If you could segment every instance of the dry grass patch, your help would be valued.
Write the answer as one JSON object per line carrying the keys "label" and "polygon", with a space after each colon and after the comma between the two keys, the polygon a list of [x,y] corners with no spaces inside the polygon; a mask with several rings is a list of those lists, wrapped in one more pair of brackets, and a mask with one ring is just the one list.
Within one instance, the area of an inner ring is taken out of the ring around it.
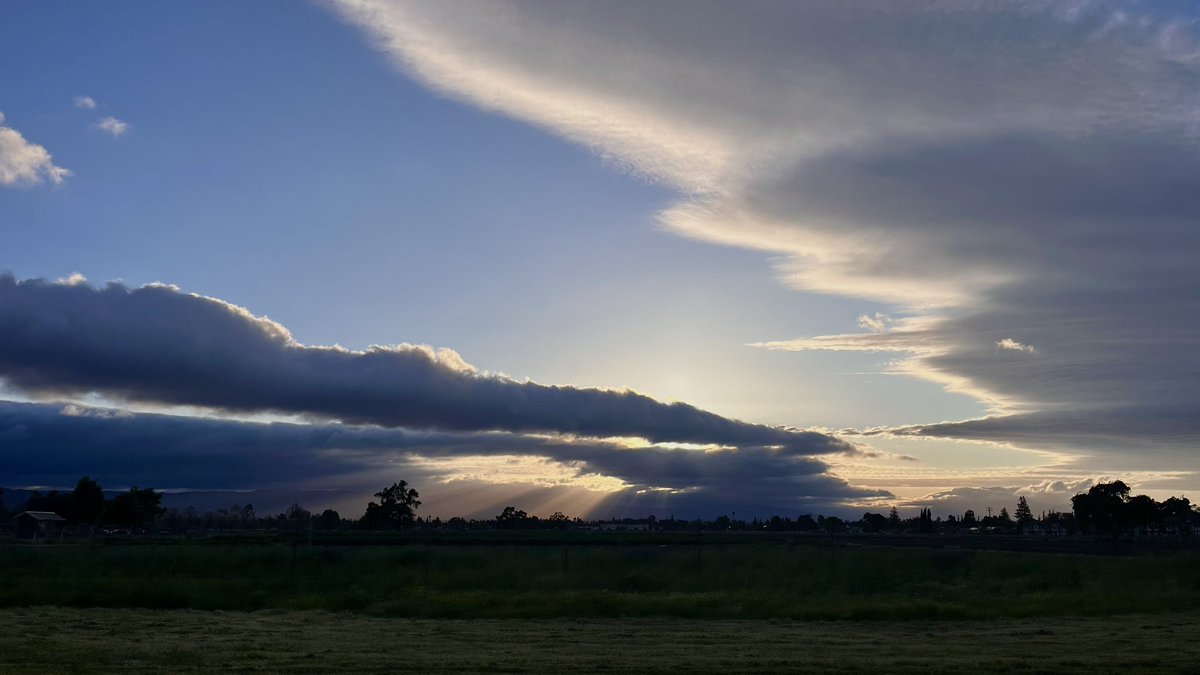
{"label": "dry grass patch", "polygon": [[1192,672],[1200,670],[1200,615],[1141,615],[1110,618],[929,622],[810,622],[647,620],[422,620],[374,618],[330,612],[270,611],[249,613],[176,610],[71,609],[38,607],[0,610],[0,672],[227,671],[288,672],[374,672],[403,670],[411,672],[721,672],[725,673],[794,672],[1083,672],[1151,671]]}

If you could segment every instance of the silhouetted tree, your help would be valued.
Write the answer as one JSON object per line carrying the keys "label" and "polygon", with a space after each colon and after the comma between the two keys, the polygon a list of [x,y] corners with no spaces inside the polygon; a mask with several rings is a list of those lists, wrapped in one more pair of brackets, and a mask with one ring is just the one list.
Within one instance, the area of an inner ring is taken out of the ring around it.
{"label": "silhouetted tree", "polygon": [[816,521],[820,528],[831,534],[844,532],[847,528],[845,521],[837,516],[826,517],[819,514]]}
{"label": "silhouetted tree", "polygon": [[1170,497],[1160,505],[1161,518],[1164,524],[1174,528],[1177,532],[1186,536],[1191,534],[1191,524],[1195,514],[1189,500],[1185,498]]}
{"label": "silhouetted tree", "polygon": [[873,533],[877,533],[882,531],[888,527],[889,522],[887,517],[882,514],[868,512],[863,515],[861,520],[863,528],[866,532]]}
{"label": "silhouetted tree", "polygon": [[962,523],[964,527],[975,527],[977,524],[977,520],[974,511],[970,509],[965,511],[962,519]]}
{"label": "silhouetted tree", "polygon": [[185,529],[201,525],[201,519],[195,507],[189,505],[183,509],[180,515],[181,526]]}
{"label": "silhouetted tree", "polygon": [[1131,526],[1141,528],[1145,534],[1159,529],[1162,518],[1160,506],[1154,499],[1145,495],[1138,495],[1129,498],[1124,505],[1125,516],[1124,521]]}
{"label": "silhouetted tree", "polygon": [[163,510],[160,505],[162,495],[149,488],[140,489],[135,486],[127,491],[116,495],[105,510],[104,519],[107,523],[134,526],[143,526],[148,524]]}
{"label": "silhouetted tree", "polygon": [[1025,497],[1019,496],[1015,512],[1015,516],[1019,530],[1023,532],[1027,526],[1034,521],[1034,517]]}
{"label": "silhouetted tree", "polygon": [[369,503],[360,525],[373,529],[407,529],[413,526],[416,510],[421,504],[418,493],[415,489],[409,488],[406,481],[401,481],[374,494],[380,501]]}
{"label": "silhouetted tree", "polygon": [[804,514],[797,517],[795,523],[796,529],[800,531],[813,531],[820,529],[820,525],[816,519],[815,520],[811,514]]}
{"label": "silhouetted tree", "polygon": [[[294,502],[285,512],[283,515],[284,519],[290,521],[305,521],[311,518],[311,513],[300,505]],[[238,514],[240,517],[240,509]]]}
{"label": "silhouetted tree", "polygon": [[519,510],[512,506],[506,506],[503,510],[496,518],[497,527],[501,529],[516,529],[523,525],[529,518],[528,514],[523,510]]}
{"label": "silhouetted tree", "polygon": [[892,530],[900,529],[899,528],[901,520],[897,510],[893,505],[888,516],[888,528]]}
{"label": "silhouetted tree", "polygon": [[315,525],[318,529],[327,530],[333,530],[338,529],[341,525],[341,519],[340,515],[337,511],[330,509],[326,509],[317,517]]}
{"label": "silhouetted tree", "polygon": [[933,519],[931,509],[927,508],[921,508],[918,520],[918,531],[922,533],[928,533],[933,532]]}
{"label": "silhouetted tree", "polygon": [[546,521],[550,527],[558,529],[567,529],[570,527],[571,523],[570,519],[561,512],[555,511]]}
{"label": "silhouetted tree", "polygon": [[1102,483],[1092,486],[1087,493],[1078,494],[1071,499],[1075,518],[1084,532],[1104,532],[1116,536],[1122,528],[1125,503],[1129,496],[1130,488],[1120,480],[1109,483]]}
{"label": "silhouetted tree", "polygon": [[1002,529],[1011,529],[1014,524],[1012,519],[1006,507],[1002,507],[994,525]]}
{"label": "silhouetted tree", "polygon": [[23,509],[31,511],[48,511],[66,517],[71,513],[71,499],[69,493],[61,493],[57,491],[51,491],[44,494],[39,491],[33,491]]}
{"label": "silhouetted tree", "polygon": [[96,525],[100,523],[106,504],[106,500],[101,486],[94,480],[87,476],[83,476],[78,482],[70,498],[70,513],[65,516],[77,523],[89,525]]}

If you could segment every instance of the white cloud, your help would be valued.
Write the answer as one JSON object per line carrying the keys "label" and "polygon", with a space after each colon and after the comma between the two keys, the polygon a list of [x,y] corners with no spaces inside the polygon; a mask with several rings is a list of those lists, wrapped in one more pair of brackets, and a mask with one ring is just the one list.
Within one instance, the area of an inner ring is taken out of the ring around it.
{"label": "white cloud", "polygon": [[1000,349],[1012,351],[1016,351],[1030,353],[1036,353],[1037,351],[1035,347],[1017,341],[1011,338],[1004,338],[995,342],[995,345]]}
{"label": "white cloud", "polygon": [[131,125],[112,116],[107,116],[93,125],[96,128],[115,137],[118,137],[126,133],[131,127]]}
{"label": "white cloud", "polygon": [[91,96],[76,96],[73,100],[73,105],[77,108],[90,110],[97,108],[97,103]]}
{"label": "white cloud", "polygon": [[858,318],[857,325],[862,328],[878,333],[885,332],[893,321],[891,316],[877,312],[872,315],[863,314]]}
{"label": "white cloud", "polygon": [[43,146],[27,141],[17,130],[3,125],[5,118],[0,112],[0,186],[8,187],[40,184],[44,179],[58,185],[71,175],[70,171],[55,165],[49,152]]}
{"label": "white cloud", "polygon": [[[1200,400],[1200,367],[1194,357],[1200,314],[1192,310],[1199,295],[1200,150],[1195,83],[1200,77],[1196,16],[1167,16],[1105,0],[1067,5],[1058,2],[832,0],[746,5],[696,0],[648,4],[491,2],[466,5],[377,0],[333,0],[343,17],[364,28],[401,69],[438,90],[475,105],[538,124],[623,166],[678,188],[680,200],[658,216],[666,227],[689,237],[771,253],[783,281],[796,288],[892,302],[919,324],[889,326],[876,316],[860,324],[872,333],[763,343],[774,348],[900,351],[910,355],[892,368],[980,397],[1010,415],[988,424],[989,440],[1010,431],[1034,445],[1051,441],[1027,430],[1070,427],[1123,410],[1122,440],[1138,442],[1166,415],[1174,420],[1172,442],[1192,453],[1200,442],[1200,407],[1178,414],[1180,402]],[[1017,423],[1034,410],[1058,422]],[[1037,344],[1039,359],[1013,359],[1013,347],[1030,354]],[[969,422],[960,432],[983,431]]]}
{"label": "white cloud", "polygon": [[55,283],[66,285],[82,285],[87,283],[87,279],[86,276],[78,272],[73,272],[67,277],[56,279]]}

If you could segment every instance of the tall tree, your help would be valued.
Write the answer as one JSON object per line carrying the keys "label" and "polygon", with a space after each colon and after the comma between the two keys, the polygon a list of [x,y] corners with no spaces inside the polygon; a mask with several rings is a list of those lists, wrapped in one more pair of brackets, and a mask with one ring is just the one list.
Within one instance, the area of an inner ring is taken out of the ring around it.
{"label": "tall tree", "polygon": [[865,531],[871,533],[878,533],[885,529],[888,525],[888,518],[882,514],[878,513],[866,512],[861,519],[862,526]]}
{"label": "tall tree", "polygon": [[512,506],[508,506],[496,517],[497,527],[501,529],[516,529],[526,522],[529,518],[528,514],[523,510],[519,510]]}
{"label": "tall tree", "polygon": [[70,494],[55,490],[44,494],[39,491],[33,491],[23,509],[31,511],[45,511],[52,512],[65,517],[70,513],[71,505]]}
{"label": "tall tree", "polygon": [[1188,498],[1184,497],[1170,497],[1160,505],[1163,522],[1167,525],[1175,528],[1176,532],[1183,535],[1190,535],[1192,521],[1196,514]]}
{"label": "tall tree", "polygon": [[1085,493],[1078,494],[1071,499],[1076,521],[1085,532],[1107,532],[1115,537],[1124,523],[1124,506],[1129,497],[1130,488],[1120,480],[1109,483],[1100,483],[1093,486]]}
{"label": "tall tree", "polygon": [[133,526],[143,526],[148,524],[163,510],[160,504],[162,495],[150,488],[140,489],[136,486],[125,492],[119,493],[113,498],[105,512],[104,521],[114,524]]}
{"label": "tall tree", "polygon": [[[292,521],[305,521],[311,517],[311,513],[302,507],[298,502],[294,502],[285,512],[283,515],[285,520]],[[240,517],[241,515],[240,509],[237,515]]]}
{"label": "tall tree", "polygon": [[88,476],[81,477],[71,495],[71,511],[68,517],[79,524],[94,525],[99,524],[106,505],[105,496],[99,483]]}
{"label": "tall tree", "polygon": [[1125,505],[1125,522],[1134,527],[1142,528],[1145,532],[1149,532],[1160,529],[1162,518],[1161,505],[1149,496],[1143,495],[1138,495],[1129,498]]}
{"label": "tall tree", "polygon": [[380,501],[369,503],[360,524],[371,529],[404,529],[411,528],[415,520],[415,511],[421,504],[418,491],[410,487],[403,480],[374,494]]}
{"label": "tall tree", "polygon": [[318,529],[327,530],[333,530],[338,529],[341,525],[341,518],[339,514],[336,510],[326,509],[316,518],[316,525]]}
{"label": "tall tree", "polygon": [[1019,527],[1023,532],[1025,527],[1032,523],[1034,519],[1032,512],[1024,496],[1019,496],[1015,512],[1015,516]]}

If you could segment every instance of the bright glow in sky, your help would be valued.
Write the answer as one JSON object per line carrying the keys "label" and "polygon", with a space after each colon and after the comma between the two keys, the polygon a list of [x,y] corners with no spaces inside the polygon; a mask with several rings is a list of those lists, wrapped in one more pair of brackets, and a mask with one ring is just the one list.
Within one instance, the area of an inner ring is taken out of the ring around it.
{"label": "bright glow in sky", "polygon": [[398,0],[135,2],[98,6],[48,0],[0,9],[0,274],[0,460],[0,486],[67,485],[86,472],[111,485],[264,490],[335,489],[363,496],[402,477],[422,487],[431,514],[483,513],[499,504],[569,512],[828,513],[882,502],[956,510],[1027,493],[1034,509],[1062,508],[1081,485],[1116,476],[1142,490],[1194,491],[1200,424],[1200,364],[1194,357],[1200,310],[1200,157],[1196,119],[1200,54],[1195,7],[1165,2],[877,2],[427,3]]}

